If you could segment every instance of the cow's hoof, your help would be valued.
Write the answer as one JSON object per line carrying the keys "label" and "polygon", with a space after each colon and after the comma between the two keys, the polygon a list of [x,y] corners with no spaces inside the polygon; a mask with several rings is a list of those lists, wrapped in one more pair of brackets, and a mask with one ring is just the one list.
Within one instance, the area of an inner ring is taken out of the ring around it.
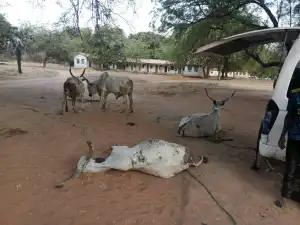
{"label": "cow's hoof", "polygon": [[285,200],[282,198],[279,199],[275,201],[275,205],[280,208],[283,208],[285,205]]}
{"label": "cow's hoof", "polygon": [[254,163],[251,167],[251,170],[257,171],[260,170],[260,166],[259,166],[255,164]]}
{"label": "cow's hoof", "polygon": [[129,113],[133,113],[134,112],[131,108],[131,110],[129,110]]}

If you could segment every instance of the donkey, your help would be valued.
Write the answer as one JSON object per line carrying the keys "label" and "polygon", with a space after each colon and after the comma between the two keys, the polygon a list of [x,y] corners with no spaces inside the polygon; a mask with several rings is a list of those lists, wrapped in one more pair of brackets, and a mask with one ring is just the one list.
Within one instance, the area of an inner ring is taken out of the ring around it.
{"label": "donkey", "polygon": [[221,130],[221,126],[220,117],[221,107],[224,106],[227,101],[234,95],[236,91],[233,92],[230,97],[227,98],[223,100],[216,100],[210,97],[207,92],[207,90],[205,87],[205,92],[208,98],[213,102],[213,106],[212,111],[211,113],[196,113],[189,116],[186,116],[182,118],[179,125],[177,130],[177,134],[180,136],[193,137],[208,137],[212,136],[216,137],[216,134]]}
{"label": "donkey", "polygon": [[84,103],[83,101],[85,89],[84,84],[80,78],[84,75],[86,68],[84,69],[82,73],[79,77],[75,77],[72,72],[71,70],[71,66],[70,65],[69,72],[72,77],[67,78],[63,85],[63,93],[64,95],[62,103],[61,114],[65,113],[64,112],[64,106],[65,108],[65,112],[68,112],[68,106],[67,97],[70,97],[72,101],[72,107],[74,112],[76,113],[78,112],[75,108],[76,99],[79,98],[80,98],[81,102],[81,106],[82,110],[84,107]]}
{"label": "donkey", "polygon": [[128,104],[127,99],[127,95],[129,99],[129,112],[132,113],[133,111],[133,101],[132,97],[133,91],[133,81],[128,77],[124,77],[110,76],[107,72],[103,72],[100,76],[96,81],[92,82],[89,81],[86,77],[82,76],[82,80],[87,82],[87,84],[89,95],[92,98],[94,94],[98,93],[100,97],[100,105],[102,101],[102,109],[106,109],[107,98],[110,93],[113,93],[117,99],[122,96],[123,98],[123,108],[121,112],[125,111]]}

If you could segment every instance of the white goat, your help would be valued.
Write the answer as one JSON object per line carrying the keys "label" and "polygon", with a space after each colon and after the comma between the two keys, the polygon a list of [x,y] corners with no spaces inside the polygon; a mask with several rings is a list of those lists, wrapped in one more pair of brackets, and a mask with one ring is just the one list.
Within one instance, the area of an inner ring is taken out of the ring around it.
{"label": "white goat", "polygon": [[79,79],[84,75],[86,69],[84,69],[82,73],[79,77],[75,77],[72,72],[70,66],[69,72],[72,77],[67,78],[63,85],[63,99],[62,103],[61,114],[65,113],[64,112],[64,105],[65,107],[65,111],[68,112],[68,106],[67,97],[70,97],[72,101],[72,107],[74,112],[76,113],[77,111],[75,108],[76,99],[79,98],[80,98],[81,102],[81,108],[84,108],[84,103],[83,101],[85,89],[83,82]]}
{"label": "white goat", "polygon": [[221,107],[222,106],[234,95],[236,91],[233,92],[232,95],[224,100],[216,100],[210,97],[207,92],[207,90],[205,87],[205,92],[207,96],[213,103],[213,108],[211,113],[196,113],[189,116],[187,116],[183,117],[179,124],[177,132],[179,136],[194,137],[204,137],[215,136],[221,129],[220,115]]}
{"label": "white goat", "polygon": [[97,93],[100,97],[100,105],[102,101],[102,109],[105,109],[107,101],[107,98],[110,93],[113,93],[117,99],[122,96],[123,98],[123,108],[120,112],[124,112],[128,103],[127,100],[127,94],[128,96],[130,105],[129,106],[129,112],[132,113],[133,111],[133,101],[132,97],[133,89],[133,81],[128,77],[124,77],[110,76],[107,72],[103,72],[100,76],[96,81],[92,82],[89,81],[86,77],[82,76],[82,80],[86,80],[89,93],[89,97],[93,98],[92,97],[93,95]]}

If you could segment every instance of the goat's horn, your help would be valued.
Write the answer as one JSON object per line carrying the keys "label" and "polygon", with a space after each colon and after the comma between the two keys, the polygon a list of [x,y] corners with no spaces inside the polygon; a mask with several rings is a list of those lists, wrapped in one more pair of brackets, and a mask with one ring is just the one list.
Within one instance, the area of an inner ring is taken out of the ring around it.
{"label": "goat's horn", "polygon": [[75,77],[72,72],[71,70],[71,66],[70,65],[69,72],[72,77]]}
{"label": "goat's horn", "polygon": [[211,98],[208,94],[207,89],[205,87],[205,92],[207,96],[210,100],[215,101],[215,99]]}

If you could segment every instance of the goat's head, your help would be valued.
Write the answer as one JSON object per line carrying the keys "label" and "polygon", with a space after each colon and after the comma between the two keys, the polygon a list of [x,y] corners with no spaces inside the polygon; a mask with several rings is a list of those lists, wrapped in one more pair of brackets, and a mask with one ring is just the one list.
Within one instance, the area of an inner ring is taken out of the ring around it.
{"label": "goat's head", "polygon": [[226,98],[227,99],[220,100],[216,100],[212,98],[208,95],[207,89],[205,87],[205,92],[207,96],[213,103],[213,111],[215,110],[219,111],[220,110],[222,106],[224,106],[227,101],[234,95],[236,91],[235,91],[231,94],[232,95]]}

